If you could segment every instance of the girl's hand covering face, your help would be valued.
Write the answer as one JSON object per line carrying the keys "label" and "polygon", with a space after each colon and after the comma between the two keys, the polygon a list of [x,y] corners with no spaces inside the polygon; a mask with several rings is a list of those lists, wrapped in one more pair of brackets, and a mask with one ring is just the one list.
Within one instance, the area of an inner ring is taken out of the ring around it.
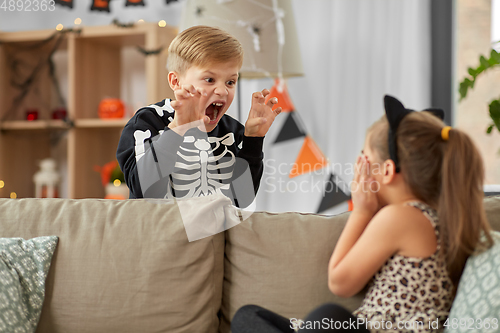
{"label": "girl's hand covering face", "polygon": [[358,157],[355,167],[355,173],[351,188],[352,201],[354,206],[353,211],[359,212],[370,216],[371,218],[380,208],[377,193],[380,188],[380,184],[371,176],[370,169],[370,163],[365,155]]}

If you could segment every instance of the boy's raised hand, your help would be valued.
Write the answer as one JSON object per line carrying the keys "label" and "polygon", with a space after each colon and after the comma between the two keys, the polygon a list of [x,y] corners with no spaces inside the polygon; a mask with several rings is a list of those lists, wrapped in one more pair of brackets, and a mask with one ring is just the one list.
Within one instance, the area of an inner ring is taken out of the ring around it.
{"label": "boy's raised hand", "polygon": [[186,85],[183,85],[178,88],[174,89],[175,100],[170,103],[175,112],[173,121],[167,126],[179,134],[183,135],[188,129],[210,123],[210,118],[204,114],[208,98],[207,93],[201,89],[190,84]]}
{"label": "boy's raised hand", "polygon": [[267,89],[265,89],[260,92],[253,93],[252,98],[252,104],[248,119],[245,124],[245,131],[244,135],[248,137],[264,137],[272,124],[275,118],[281,111],[281,106],[272,111],[273,106],[278,103],[277,98],[271,98],[266,104],[265,101],[266,97],[271,92]]}

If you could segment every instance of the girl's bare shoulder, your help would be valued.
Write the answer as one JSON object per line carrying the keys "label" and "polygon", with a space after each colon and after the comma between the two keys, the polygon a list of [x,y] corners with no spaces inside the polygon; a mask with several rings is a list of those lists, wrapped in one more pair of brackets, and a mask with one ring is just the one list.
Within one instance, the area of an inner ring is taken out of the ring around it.
{"label": "girl's bare shoulder", "polygon": [[389,234],[390,238],[398,244],[398,250],[397,254],[414,257],[426,257],[431,255],[436,251],[437,241],[434,228],[429,219],[419,208],[411,205],[403,204],[392,204],[382,208],[374,218],[373,222],[383,224],[386,230],[391,230]]}

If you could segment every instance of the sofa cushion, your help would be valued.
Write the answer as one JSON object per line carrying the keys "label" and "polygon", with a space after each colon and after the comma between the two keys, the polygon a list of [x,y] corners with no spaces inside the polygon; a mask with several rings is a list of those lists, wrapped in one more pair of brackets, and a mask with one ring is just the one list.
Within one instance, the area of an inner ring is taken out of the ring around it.
{"label": "sofa cushion", "polygon": [[57,236],[50,236],[46,237],[39,237],[28,240],[17,238],[0,238],[0,332],[35,332],[40,316],[45,295],[45,283],[55,248],[58,240]]}
{"label": "sofa cushion", "polygon": [[176,205],[170,201],[127,200],[123,201],[91,199],[76,200],[62,199],[0,199],[0,210],[2,214],[0,234],[5,237],[18,237],[29,238],[46,235],[59,235],[59,241],[47,279],[46,296],[37,332],[65,333],[96,332],[199,332],[202,327],[204,332],[216,332],[219,324],[217,314],[220,307],[222,291],[224,244],[224,234],[222,233],[193,242],[189,242]]}
{"label": "sofa cushion", "polygon": [[352,310],[359,306],[363,297],[362,293],[352,298],[344,299],[337,297],[329,291],[327,283],[327,269],[329,260],[337,240],[347,220],[347,214],[330,217],[312,214],[282,213],[276,214],[260,212],[253,214],[248,220],[226,231],[226,255],[224,267],[225,273],[220,332],[230,332],[230,322],[235,313],[241,306],[249,304],[259,305],[289,318],[303,318],[312,310],[323,303],[330,302],[341,304]]}
{"label": "sofa cushion", "polygon": [[487,217],[491,226],[493,230],[498,231],[500,231],[500,196],[496,196],[492,197],[488,197],[484,199],[484,205]]}
{"label": "sofa cushion", "polygon": [[500,324],[498,315],[500,312],[500,232],[492,232],[495,241],[495,245],[485,252],[469,257],[460,280],[456,297],[453,303],[447,323],[445,323],[446,328],[446,332],[469,332],[472,330],[497,332],[500,328]]}

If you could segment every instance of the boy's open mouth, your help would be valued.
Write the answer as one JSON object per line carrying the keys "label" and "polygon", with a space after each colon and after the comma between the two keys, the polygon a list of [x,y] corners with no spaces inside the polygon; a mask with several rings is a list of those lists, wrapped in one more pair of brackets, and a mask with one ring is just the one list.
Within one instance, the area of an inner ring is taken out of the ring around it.
{"label": "boy's open mouth", "polygon": [[220,113],[224,106],[224,102],[213,102],[206,108],[205,115],[209,117],[211,119],[210,120],[209,124],[213,124],[217,123],[218,117]]}

